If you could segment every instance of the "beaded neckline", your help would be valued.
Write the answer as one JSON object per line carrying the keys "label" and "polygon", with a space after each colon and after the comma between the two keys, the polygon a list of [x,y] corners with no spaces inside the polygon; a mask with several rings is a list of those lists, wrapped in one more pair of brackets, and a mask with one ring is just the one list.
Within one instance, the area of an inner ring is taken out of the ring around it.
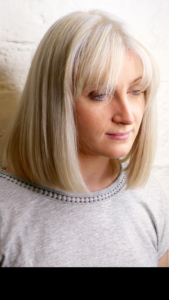
{"label": "beaded neckline", "polygon": [[16,174],[9,173],[5,171],[0,168],[0,177],[5,179],[27,189],[39,194],[58,200],[65,202],[76,203],[87,203],[98,202],[109,198],[113,196],[119,192],[124,187],[125,183],[125,172],[124,174],[123,170],[115,182],[107,188],[104,189],[99,191],[91,192],[89,195],[88,193],[78,194],[71,193],[44,187],[45,186],[38,185],[29,181],[24,178],[14,175]]}

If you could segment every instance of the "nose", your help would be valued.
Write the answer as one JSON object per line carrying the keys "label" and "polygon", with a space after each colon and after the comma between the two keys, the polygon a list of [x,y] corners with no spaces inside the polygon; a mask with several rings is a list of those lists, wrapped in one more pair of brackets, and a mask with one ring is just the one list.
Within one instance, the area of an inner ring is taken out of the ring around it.
{"label": "nose", "polygon": [[132,110],[132,104],[128,99],[127,94],[125,94],[114,98],[115,101],[113,101],[114,103],[113,116],[112,121],[116,123],[121,123],[127,125],[131,125],[135,121],[135,117]]}

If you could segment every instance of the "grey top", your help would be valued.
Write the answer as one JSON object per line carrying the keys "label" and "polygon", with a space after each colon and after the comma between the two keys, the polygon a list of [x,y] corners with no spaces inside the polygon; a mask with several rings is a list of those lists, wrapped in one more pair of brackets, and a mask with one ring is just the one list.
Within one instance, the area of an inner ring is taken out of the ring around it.
{"label": "grey top", "polygon": [[0,262],[2,266],[7,267],[156,267],[159,260],[169,248],[169,204],[155,179],[151,177],[145,188],[134,190],[125,190],[125,173],[122,171],[119,177],[112,185],[105,189],[87,194],[73,194],[60,191],[39,186],[0,169]]}

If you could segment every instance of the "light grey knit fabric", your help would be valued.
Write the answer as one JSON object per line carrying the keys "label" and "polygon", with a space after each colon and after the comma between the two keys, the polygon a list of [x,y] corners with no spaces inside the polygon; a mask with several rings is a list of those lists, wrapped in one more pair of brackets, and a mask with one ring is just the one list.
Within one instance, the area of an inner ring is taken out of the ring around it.
{"label": "light grey knit fabric", "polygon": [[169,247],[169,204],[155,179],[151,177],[148,183],[144,189],[130,190],[125,190],[125,174],[122,172],[116,182],[104,190],[87,194],[72,194],[63,192],[34,185],[18,177],[4,171],[0,169],[0,257],[1,265],[5,267],[156,267],[159,260]]}

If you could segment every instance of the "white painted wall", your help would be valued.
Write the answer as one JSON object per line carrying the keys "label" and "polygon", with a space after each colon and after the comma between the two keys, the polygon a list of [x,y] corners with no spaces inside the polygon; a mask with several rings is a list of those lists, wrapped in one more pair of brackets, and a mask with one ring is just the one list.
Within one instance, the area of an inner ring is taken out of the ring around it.
{"label": "white painted wall", "polygon": [[169,0],[87,0],[83,1],[75,0],[0,0],[0,140],[16,107],[18,96],[21,92],[23,88],[33,55],[41,38],[55,20],[68,13],[77,10],[101,9],[106,10],[122,18],[136,28],[138,32],[143,38],[154,55],[159,65],[161,74],[161,83],[158,95],[159,138],[158,141],[158,149],[153,169],[153,173],[161,184],[166,195],[169,200],[169,16]]}

